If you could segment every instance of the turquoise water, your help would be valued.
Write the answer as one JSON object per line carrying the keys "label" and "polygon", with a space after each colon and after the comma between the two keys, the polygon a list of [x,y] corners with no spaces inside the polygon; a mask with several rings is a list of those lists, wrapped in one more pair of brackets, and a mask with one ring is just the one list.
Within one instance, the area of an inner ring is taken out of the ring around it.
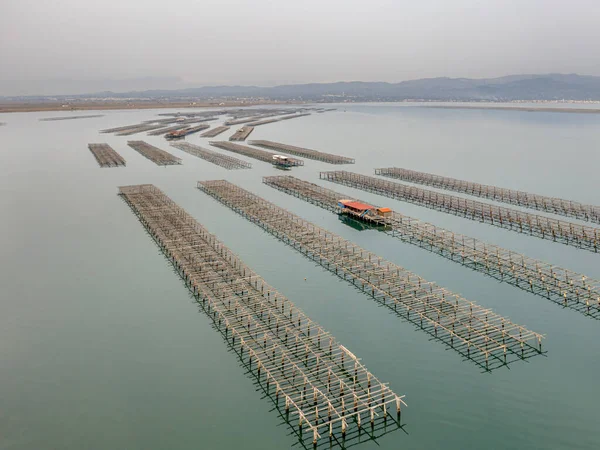
{"label": "turquoise water", "polygon": [[[252,171],[229,171],[167,146],[163,138],[140,134],[128,137],[99,134],[98,130],[149,120],[161,111],[106,111],[104,117],[72,121],[41,122],[37,119],[65,113],[0,114],[0,153],[0,247],[0,448],[7,449],[238,449],[279,449],[297,447],[297,441],[221,338],[127,206],[116,195],[118,185],[154,183],[202,223],[266,279],[333,334],[409,404],[402,417],[405,427],[357,448],[404,449],[597,449],[600,445],[600,431],[596,425],[600,391],[595,382],[600,366],[600,322],[469,270],[426,251],[374,231],[359,231],[341,223],[335,215],[261,184],[261,176],[282,173],[254,159]],[[354,157],[358,164],[342,168],[368,174],[376,167],[394,165],[598,204],[597,169],[600,165],[600,115],[469,110],[445,110],[386,104],[382,105],[341,105],[337,111],[257,127],[250,138],[274,140]],[[487,373],[387,311],[356,290],[198,190],[196,180],[226,178],[429,279],[545,335],[545,354]],[[600,279],[600,255],[317,180],[319,171],[340,168],[307,160],[305,167],[292,170],[294,175],[431,222]],[[182,158],[183,166],[159,168],[126,145],[127,139],[144,139]],[[99,169],[87,146],[88,142],[109,142],[127,161],[127,168]],[[208,140],[193,134],[187,142],[207,145]]]}

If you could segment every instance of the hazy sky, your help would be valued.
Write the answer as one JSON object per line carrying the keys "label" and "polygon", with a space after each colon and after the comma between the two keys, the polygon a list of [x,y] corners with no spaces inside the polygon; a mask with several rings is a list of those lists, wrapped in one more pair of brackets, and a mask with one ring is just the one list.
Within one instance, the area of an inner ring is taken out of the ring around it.
{"label": "hazy sky", "polygon": [[[55,90],[61,83],[72,90],[92,88],[98,85],[98,79],[126,79],[142,77],[180,77],[184,84],[252,84],[267,85],[304,82],[324,82],[341,80],[396,81],[426,77],[489,77],[518,73],[540,73],[555,72],[600,75],[600,0],[248,0],[0,0],[0,95]],[[174,79],[147,81],[166,87],[177,87]]]}

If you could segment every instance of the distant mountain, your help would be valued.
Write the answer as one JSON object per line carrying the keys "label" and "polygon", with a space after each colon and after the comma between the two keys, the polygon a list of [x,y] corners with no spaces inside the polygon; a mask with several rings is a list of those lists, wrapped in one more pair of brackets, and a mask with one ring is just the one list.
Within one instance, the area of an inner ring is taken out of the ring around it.
{"label": "distant mountain", "polygon": [[109,92],[61,97],[102,98],[169,99],[193,99],[197,100],[235,98],[263,98],[275,100],[338,101],[399,101],[403,100],[452,101],[571,100],[600,100],[600,77],[571,74],[544,74],[542,75],[512,75],[498,78],[484,79],[452,78],[434,78],[413,80],[397,83],[375,82],[345,82],[284,85],[270,87],[248,86],[214,86],[169,90],[161,89],[128,91],[119,93]]}

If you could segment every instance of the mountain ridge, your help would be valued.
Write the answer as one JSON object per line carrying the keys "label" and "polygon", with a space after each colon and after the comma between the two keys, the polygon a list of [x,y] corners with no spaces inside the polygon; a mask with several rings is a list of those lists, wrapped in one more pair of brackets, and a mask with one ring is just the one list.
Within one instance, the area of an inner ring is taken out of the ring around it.
{"label": "mountain ridge", "polygon": [[334,102],[339,101],[394,101],[413,100],[436,101],[506,101],[525,100],[536,101],[571,100],[575,101],[600,100],[600,77],[587,75],[550,73],[552,74],[527,74],[478,79],[441,77],[416,79],[394,83],[373,81],[341,81],[329,83],[312,83],[280,85],[269,87],[250,85],[229,85],[190,87],[175,89],[151,89],[136,91],[115,92],[108,90],[89,94],[42,96],[16,96],[3,98],[19,99],[76,98],[193,99],[236,98],[262,98],[270,100],[296,100]]}

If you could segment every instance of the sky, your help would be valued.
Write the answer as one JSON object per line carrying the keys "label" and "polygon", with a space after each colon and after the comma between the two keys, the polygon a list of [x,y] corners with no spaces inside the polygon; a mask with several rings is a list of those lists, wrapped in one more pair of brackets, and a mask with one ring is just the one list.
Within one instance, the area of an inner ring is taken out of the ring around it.
{"label": "sky", "polygon": [[0,0],[0,95],[66,94],[105,90],[121,90],[231,84],[262,85],[362,80],[395,82],[417,78],[446,77],[482,78],[525,73],[574,73],[600,76],[600,0],[243,0]]}

